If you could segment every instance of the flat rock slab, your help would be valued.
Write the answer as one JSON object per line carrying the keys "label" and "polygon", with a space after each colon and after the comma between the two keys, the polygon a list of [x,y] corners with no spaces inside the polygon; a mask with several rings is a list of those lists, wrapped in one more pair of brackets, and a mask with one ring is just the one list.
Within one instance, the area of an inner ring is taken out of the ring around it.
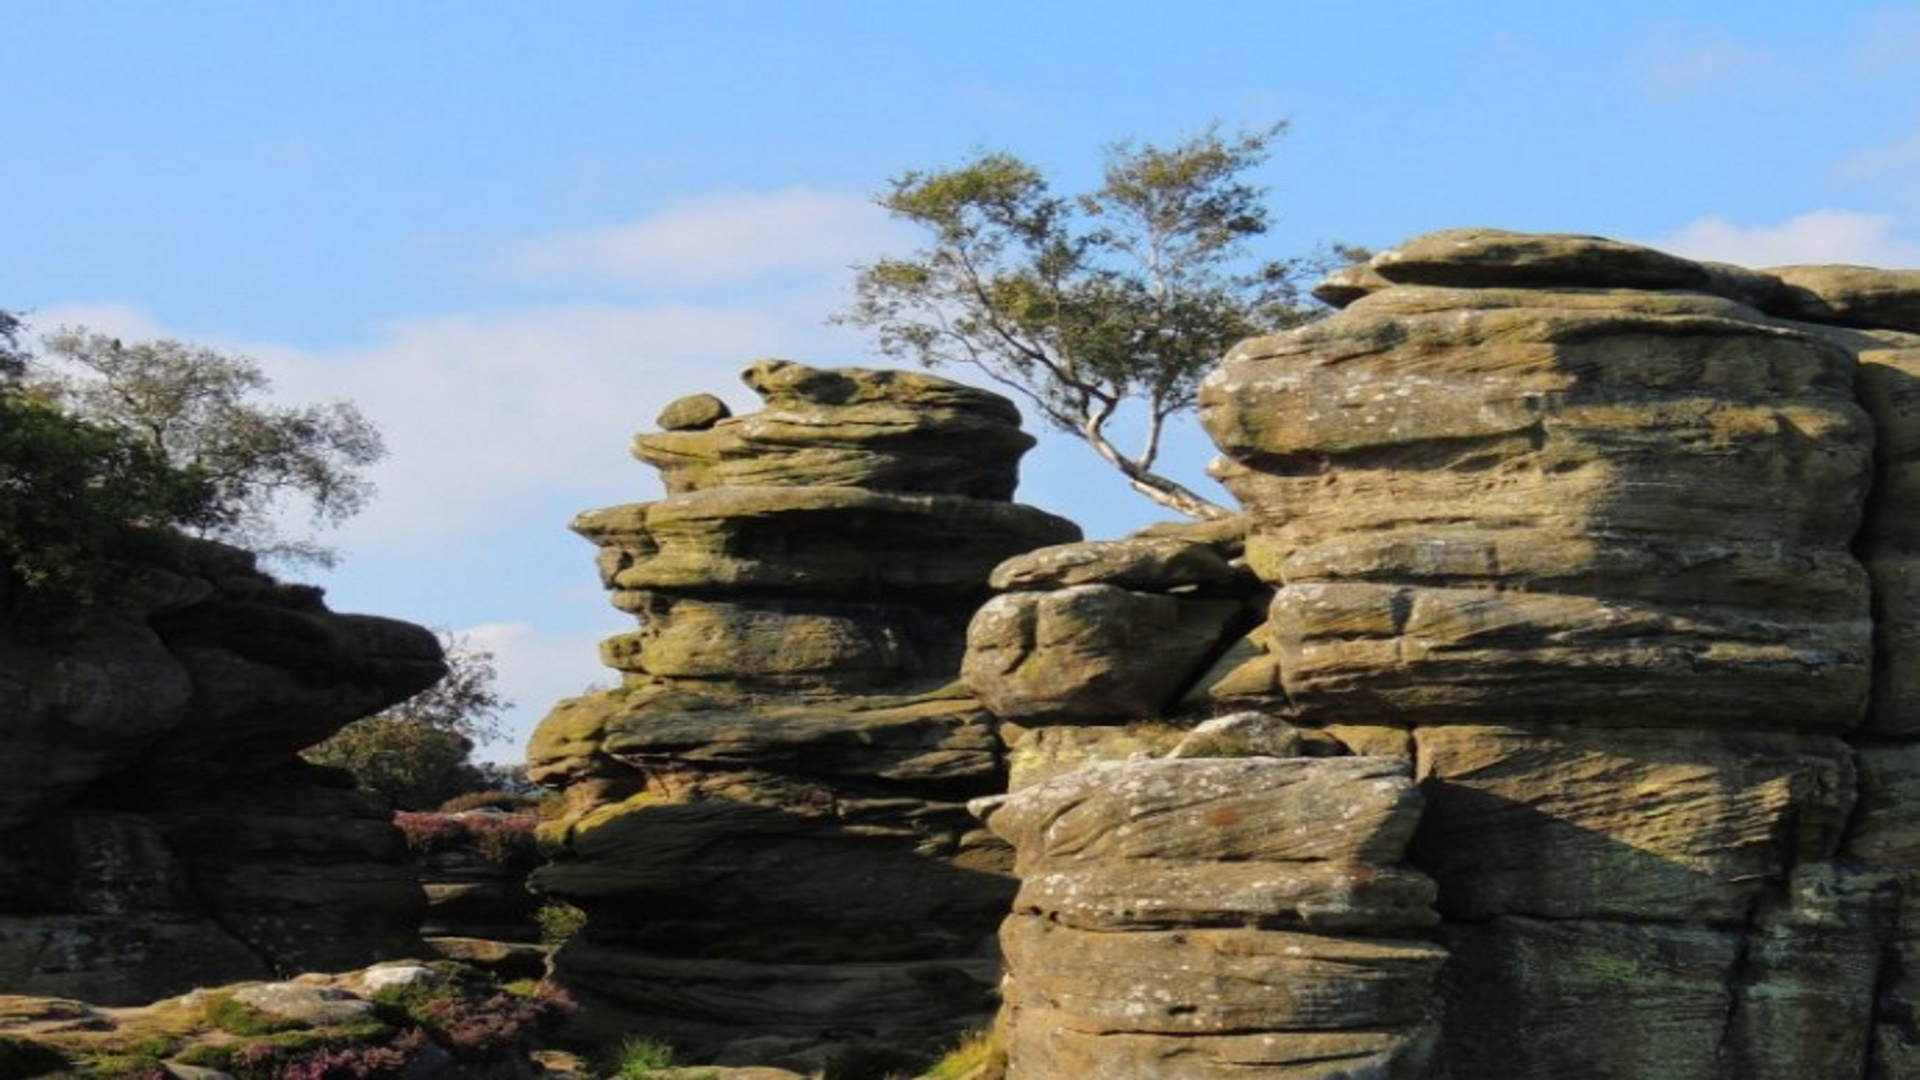
{"label": "flat rock slab", "polygon": [[1030,507],[950,495],[900,494],[841,487],[718,488],[688,493],[661,502],[615,507],[579,515],[572,528],[603,548],[600,567],[604,583],[618,594],[625,590],[718,590],[850,596],[917,591],[979,593],[999,562],[1035,547],[1077,540],[1081,532],[1069,521]]}
{"label": "flat rock slab", "polygon": [[1387,864],[1397,863],[1420,817],[1420,802],[1404,759],[1328,758],[1162,759],[1097,764],[1020,789],[986,811],[987,826],[1016,847],[1020,875],[1086,860],[1139,858],[1164,860],[1290,862],[1332,860]]}

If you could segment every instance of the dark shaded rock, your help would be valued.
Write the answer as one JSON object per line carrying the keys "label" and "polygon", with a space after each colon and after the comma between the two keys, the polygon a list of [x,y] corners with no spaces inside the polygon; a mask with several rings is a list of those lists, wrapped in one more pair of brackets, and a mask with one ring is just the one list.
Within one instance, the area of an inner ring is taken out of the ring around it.
{"label": "dark shaded rock", "polygon": [[198,985],[285,969],[344,968],[420,949],[416,928],[423,904],[386,808],[339,786],[339,776],[298,764],[296,753],[348,723],[416,693],[444,673],[437,638],[423,628],[393,620],[328,612],[316,589],[282,584],[256,570],[245,552],[199,542],[181,573],[156,573],[157,587],[128,590],[124,605],[59,635],[16,621],[0,629],[0,957],[0,983],[22,992],[76,995],[115,1006],[151,999]]}

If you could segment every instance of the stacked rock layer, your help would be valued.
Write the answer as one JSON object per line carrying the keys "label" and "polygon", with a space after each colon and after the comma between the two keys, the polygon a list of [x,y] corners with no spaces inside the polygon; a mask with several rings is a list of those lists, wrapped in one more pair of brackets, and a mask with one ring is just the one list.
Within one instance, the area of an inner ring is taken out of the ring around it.
{"label": "stacked rock layer", "polygon": [[738,418],[710,394],[673,402],[634,452],[664,474],[666,499],[583,514],[574,527],[600,548],[600,569],[615,606],[638,617],[639,629],[605,642],[603,659],[623,674],[621,687],[562,703],[541,725],[528,752],[535,780],[566,791],[570,812],[543,836],[553,862],[535,875],[536,888],[585,910],[587,924],[556,956],[557,976],[587,1003],[589,1025],[662,1034],[709,1061],[804,1064],[917,1049],[986,1013],[997,975],[989,939],[1012,894],[1009,851],[965,813],[965,800],[1003,789],[1004,772],[992,715],[956,683],[968,619],[986,596],[988,572],[1012,554],[1078,537],[1071,523],[1010,502],[1019,456],[1031,445],[1010,402],[933,376],[760,361],[744,373],[765,407]]}
{"label": "stacked rock layer", "polygon": [[1338,276],[1321,294],[1345,309],[1305,328],[1239,345],[1203,388],[1203,421],[1225,454],[1216,471],[1249,513],[1248,564],[1276,591],[1260,640],[1270,709],[1307,728],[1381,731],[1375,745],[1407,744],[1426,807],[1412,844],[1413,862],[1438,882],[1446,1008],[1432,1078],[1920,1077],[1920,1038],[1912,1024],[1920,758],[1916,758],[1916,525],[1908,490],[1919,449],[1920,275],[1841,267],[1743,271],[1595,238],[1467,230],[1421,237]]}

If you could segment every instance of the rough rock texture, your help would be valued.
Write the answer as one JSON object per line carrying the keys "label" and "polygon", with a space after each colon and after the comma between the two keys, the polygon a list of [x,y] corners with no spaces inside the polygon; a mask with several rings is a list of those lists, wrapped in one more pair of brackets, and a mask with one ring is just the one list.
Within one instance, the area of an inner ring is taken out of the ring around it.
{"label": "rough rock texture", "polygon": [[999,717],[1026,726],[1117,723],[1164,714],[1259,617],[1253,609],[1264,606],[1265,592],[1238,562],[1240,535],[1213,536],[1189,530],[1189,535],[1139,535],[1116,541],[1096,541],[1046,547],[1009,560],[995,569],[990,583],[1004,591],[981,609],[969,625],[963,675],[970,689]]}
{"label": "rough rock texture", "polygon": [[1432,882],[1400,862],[1419,817],[1419,800],[1407,763],[1396,758],[1250,758],[1111,761],[1056,776],[980,806],[988,826],[1016,847],[1021,889],[1000,934],[1008,971],[1000,1026],[1011,1077],[1417,1076],[1432,1049],[1440,1009],[1432,991],[1446,952],[1418,935],[1435,923]]}
{"label": "rough rock texture", "polygon": [[966,799],[1002,790],[1006,779],[993,717],[956,682],[968,619],[988,595],[987,575],[1009,556],[1079,537],[1070,523],[1007,501],[1028,438],[1005,399],[920,373],[825,370],[766,360],[745,371],[766,408],[736,417],[706,401],[676,402],[662,418],[673,430],[638,437],[635,454],[666,474],[667,499],[582,514],[575,528],[600,548],[599,568],[615,606],[638,617],[639,629],[606,641],[602,658],[623,675],[620,688],[563,702],[542,723],[528,752],[535,780],[566,792],[570,813],[543,834],[553,861],[534,876],[537,889],[586,911],[587,925],[556,956],[557,976],[590,1007],[582,1016],[589,1030],[650,1032],[672,1038],[698,1060],[814,1068],[840,1054],[909,1053],[981,1019],[997,977],[990,936],[1012,893],[1008,850],[965,813]]}
{"label": "rough rock texture", "polygon": [[77,997],[108,1005],[143,1001],[201,984],[286,970],[340,969],[421,949],[415,932],[424,902],[385,807],[351,790],[350,779],[299,762],[296,753],[343,726],[432,684],[444,671],[435,635],[409,623],[329,612],[315,589],[280,584],[254,570],[250,555],[204,544],[184,571],[129,584],[127,605],[78,630],[57,632],[16,623],[0,625],[0,984],[12,992]]}
{"label": "rough rock texture", "polygon": [[1404,747],[1426,801],[1408,857],[1436,882],[1445,1018],[1425,1077],[1438,1080],[1610,1077],[1620,1080],[1920,1076],[1911,971],[1919,958],[1916,703],[1920,609],[1910,462],[1916,455],[1915,275],[1853,268],[1738,270],[1596,238],[1460,230],[1416,239],[1341,275],[1321,294],[1345,309],[1315,325],[1238,346],[1202,389],[1203,421],[1225,454],[1216,470],[1249,515],[1248,563],[1276,592],[1259,639],[1270,659],[1266,711],[1346,743]]}
{"label": "rough rock texture", "polygon": [[110,1008],[66,998],[0,994],[0,1075],[15,1080],[36,1077],[170,1077],[179,1080],[231,1080],[235,1076],[404,1076],[414,1080],[586,1080],[572,1056],[531,1049],[548,1039],[566,1004],[547,995],[504,992],[472,972],[407,959],[336,974],[305,973],[282,980],[215,984],[139,1006]]}

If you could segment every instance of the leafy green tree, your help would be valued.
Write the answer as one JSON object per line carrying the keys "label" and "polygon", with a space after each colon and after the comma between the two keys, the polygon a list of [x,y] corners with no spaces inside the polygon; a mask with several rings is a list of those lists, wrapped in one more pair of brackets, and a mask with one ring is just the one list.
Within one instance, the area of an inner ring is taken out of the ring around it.
{"label": "leafy green tree", "polygon": [[[1251,262],[1245,245],[1269,227],[1263,189],[1246,182],[1243,175],[1265,161],[1284,124],[1227,138],[1215,128],[1167,148],[1121,143],[1107,149],[1103,184],[1078,197],[1055,196],[1038,170],[1007,153],[986,153],[957,168],[899,176],[879,203],[932,233],[931,244],[907,258],[885,259],[858,268],[855,302],[835,320],[871,329],[884,356],[933,368],[965,363],[1030,401],[1050,424],[1083,440],[1139,493],[1191,518],[1217,518],[1230,512],[1156,470],[1167,421],[1194,406],[1200,379],[1229,347],[1243,338],[1296,325],[1311,316],[1299,282],[1317,263],[1306,260]],[[1117,444],[1113,424],[1130,404],[1144,412],[1144,434],[1131,452]]]}
{"label": "leafy green tree", "polygon": [[351,723],[334,736],[302,753],[307,760],[353,772],[361,788],[383,794],[402,810],[429,810],[460,794],[491,786],[486,772],[472,762],[470,755],[476,744],[503,736],[500,714],[513,705],[496,691],[493,654],[456,635],[442,634],[448,674],[431,688],[378,714]]}
{"label": "leafy green tree", "polygon": [[70,416],[23,382],[31,359],[20,344],[21,325],[17,315],[0,311],[0,612],[45,624],[70,621],[125,591],[144,569],[169,562],[176,553],[175,527],[208,527],[219,519],[213,485],[198,470],[177,468],[144,442],[117,428]]}
{"label": "leafy green tree", "polygon": [[24,375],[27,367],[28,357],[19,340],[23,330],[19,317],[11,312],[0,310],[0,385],[12,383]]}
{"label": "leafy green tree", "polygon": [[128,433],[177,468],[194,470],[211,487],[216,514],[194,526],[197,533],[251,549],[271,562],[331,565],[336,555],[308,537],[292,537],[282,531],[281,510],[304,503],[311,528],[335,527],[363,508],[374,490],[360,471],[385,455],[380,433],[349,402],[287,407],[259,400],[270,391],[271,382],[254,360],[168,339],[127,344],[108,335],[64,329],[44,339],[45,350],[30,382],[75,417]]}

